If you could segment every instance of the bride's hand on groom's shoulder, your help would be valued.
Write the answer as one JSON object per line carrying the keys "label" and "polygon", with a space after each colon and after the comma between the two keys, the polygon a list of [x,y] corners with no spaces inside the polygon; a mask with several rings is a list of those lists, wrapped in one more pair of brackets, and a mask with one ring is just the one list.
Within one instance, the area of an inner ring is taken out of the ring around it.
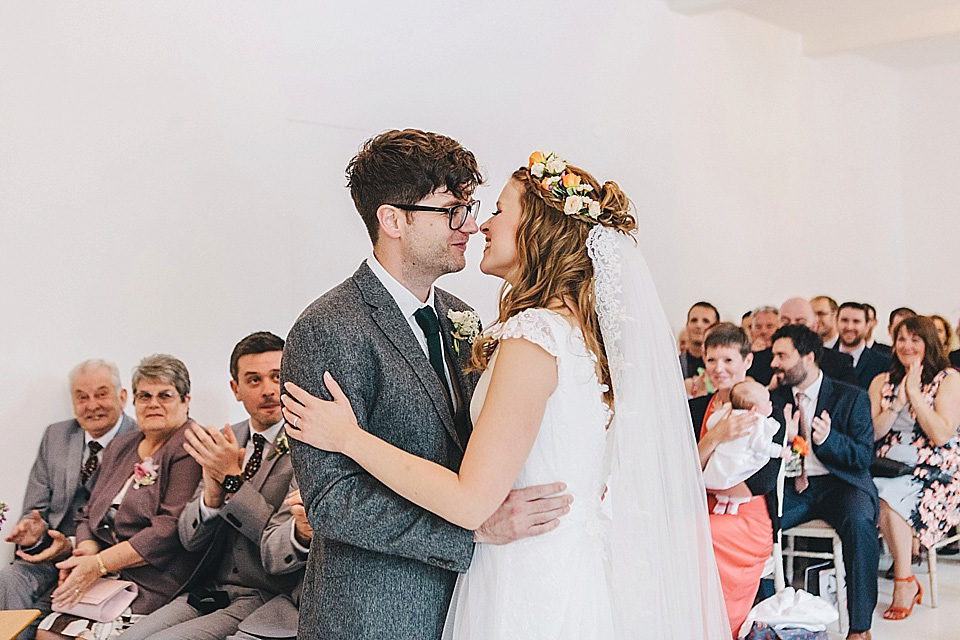
{"label": "bride's hand on groom's shoulder", "polygon": [[573,501],[573,495],[561,493],[566,490],[566,485],[560,481],[552,484],[538,485],[512,490],[504,502],[493,515],[474,532],[474,542],[490,544],[506,544],[523,538],[540,535],[553,530],[560,524],[559,518],[567,514]]}
{"label": "bride's hand on groom's shoulder", "polygon": [[280,397],[283,404],[283,414],[287,422],[286,429],[287,436],[322,450],[336,452],[344,452],[350,437],[360,430],[350,402],[330,373],[326,372],[324,376],[324,382],[333,399],[328,401],[316,397],[291,382],[284,383],[284,394]]}

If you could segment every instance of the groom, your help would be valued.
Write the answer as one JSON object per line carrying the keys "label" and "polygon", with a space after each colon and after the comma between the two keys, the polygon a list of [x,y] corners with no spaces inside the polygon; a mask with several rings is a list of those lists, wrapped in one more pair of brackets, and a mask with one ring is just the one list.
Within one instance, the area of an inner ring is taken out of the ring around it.
{"label": "groom", "polygon": [[[467,240],[478,230],[473,192],[482,180],[473,154],[447,136],[409,129],[389,131],[368,140],[346,168],[351,195],[373,243],[373,252],[351,277],[306,308],[291,330],[283,354],[282,377],[315,395],[330,399],[321,377],[329,370],[349,398],[362,428],[401,448],[454,470],[459,468],[471,429],[469,407],[478,374],[466,371],[471,346],[463,340],[455,346],[448,312],[471,310],[461,300],[433,286],[437,277],[464,269]],[[469,567],[475,542],[501,544],[554,529],[569,502],[559,483],[515,490],[496,513],[475,532],[459,528],[399,497],[344,455],[320,451],[291,439],[292,460],[306,510],[318,541],[311,548],[301,604],[299,638],[331,640],[437,640],[440,636],[457,575]]]}

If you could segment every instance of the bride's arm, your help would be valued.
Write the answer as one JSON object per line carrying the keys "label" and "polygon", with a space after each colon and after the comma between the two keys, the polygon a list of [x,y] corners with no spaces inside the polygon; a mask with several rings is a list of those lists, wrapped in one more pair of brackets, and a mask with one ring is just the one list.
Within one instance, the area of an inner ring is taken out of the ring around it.
{"label": "bride's arm", "polygon": [[458,474],[442,466],[402,450],[359,428],[349,402],[329,373],[324,375],[324,381],[334,400],[330,402],[319,399],[288,383],[285,390],[294,397],[283,396],[287,421],[299,428],[287,428],[289,436],[321,449],[344,453],[399,495],[465,529],[475,530],[494,513],[508,495],[535,441],[545,410],[547,400],[557,387],[557,359],[537,345],[524,339],[505,339],[500,342],[497,358],[483,407],[470,439]]}

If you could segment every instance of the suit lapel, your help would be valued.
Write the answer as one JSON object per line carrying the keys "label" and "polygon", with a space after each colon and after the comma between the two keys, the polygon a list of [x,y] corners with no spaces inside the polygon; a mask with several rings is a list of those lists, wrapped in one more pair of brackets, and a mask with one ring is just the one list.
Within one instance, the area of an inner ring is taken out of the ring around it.
{"label": "suit lapel", "polygon": [[445,428],[456,444],[460,445],[453,420],[441,383],[406,320],[402,315],[395,301],[376,276],[364,262],[354,275],[353,279],[366,302],[375,308],[371,315],[373,319],[417,376],[432,402]]}
{"label": "suit lapel", "polygon": [[71,433],[68,443],[64,468],[65,469],[64,484],[65,491],[64,495],[68,497],[68,504],[78,489],[82,458],[84,451],[84,431],[77,423],[77,428]]}
{"label": "suit lapel", "polygon": [[472,346],[469,342],[459,341],[459,354],[454,344],[454,327],[448,316],[451,307],[444,292],[436,289],[436,304],[440,322],[442,339],[445,351],[449,354],[451,360],[454,364],[452,373],[461,396],[468,409],[475,383],[473,376],[465,371],[470,361]]}
{"label": "suit lapel", "polygon": [[812,421],[814,417],[818,416],[831,405],[834,393],[834,386],[830,379],[824,376],[821,386],[814,415],[809,417],[809,420]]}

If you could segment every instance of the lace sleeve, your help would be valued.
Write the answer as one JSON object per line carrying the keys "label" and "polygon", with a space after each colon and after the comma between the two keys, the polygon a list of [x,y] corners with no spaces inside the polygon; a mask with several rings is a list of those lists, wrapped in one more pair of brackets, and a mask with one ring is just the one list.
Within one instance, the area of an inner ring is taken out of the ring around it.
{"label": "lace sleeve", "polygon": [[527,309],[507,319],[495,332],[495,337],[500,340],[513,338],[524,339],[539,346],[553,356],[558,357],[559,349],[550,316],[551,312],[544,309]]}

